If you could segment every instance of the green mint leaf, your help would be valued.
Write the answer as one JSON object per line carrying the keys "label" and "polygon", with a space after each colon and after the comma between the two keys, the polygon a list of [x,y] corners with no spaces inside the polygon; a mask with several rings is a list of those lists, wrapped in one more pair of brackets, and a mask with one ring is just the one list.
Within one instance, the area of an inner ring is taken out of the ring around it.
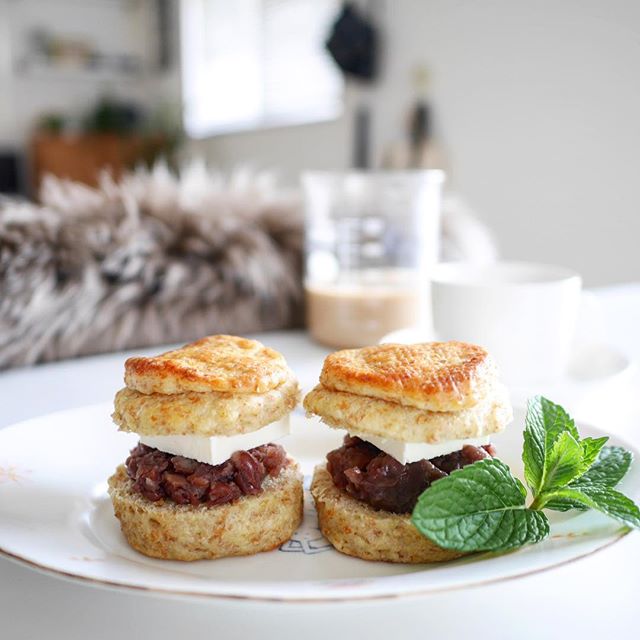
{"label": "green mint leaf", "polygon": [[547,460],[554,444],[561,434],[567,432],[575,441],[579,441],[579,435],[572,419],[562,407],[540,396],[529,399],[525,421],[523,456],[526,480],[536,497],[540,493],[545,485],[545,479],[547,471]]}
{"label": "green mint leaf", "polygon": [[[594,463],[604,445],[609,437],[593,438],[585,438],[578,443],[568,431],[564,431],[557,439],[553,445],[547,459],[547,468],[544,485],[541,489],[541,493],[552,491],[568,484],[573,485]],[[576,508],[576,504],[572,506],[566,508]],[[561,508],[557,510],[567,510]],[[577,508],[581,508],[581,504]]]}
{"label": "green mint leaf", "polygon": [[610,487],[616,486],[626,474],[630,467],[633,459],[632,453],[621,447],[610,446],[602,448],[595,462],[582,477],[578,479],[577,483],[603,484]]}
{"label": "green mint leaf", "polygon": [[546,491],[566,485],[583,473],[586,469],[583,463],[583,450],[581,443],[577,442],[569,432],[565,431],[559,435],[553,444],[547,456],[545,465],[546,469],[543,486],[539,492],[543,493]]}
{"label": "green mint leaf", "polygon": [[594,438],[586,437],[579,442],[582,448],[584,469],[585,473],[593,465],[598,458],[601,451],[609,438],[605,436],[606,437]]}
{"label": "green mint leaf", "polygon": [[541,484],[544,471],[544,464],[546,455],[545,442],[545,428],[540,396],[536,396],[528,400],[527,410],[525,420],[525,428],[523,433],[524,441],[522,457],[524,464],[524,469],[525,479],[530,488],[535,492]]}
{"label": "green mint leaf", "polygon": [[574,509],[582,511],[586,511],[589,507],[580,502],[564,497],[556,497],[555,492],[553,498],[544,503],[544,508],[547,509],[563,512]]}
{"label": "green mint leaf", "polygon": [[[631,453],[623,448],[610,446],[601,449],[595,463],[580,477],[569,484],[569,488],[579,488],[584,485],[593,484],[615,487],[629,470],[633,457]],[[545,508],[560,511],[566,511],[570,509],[586,510],[588,508],[585,504],[566,498],[555,497],[545,504]],[[585,438],[582,442],[589,440]],[[604,440],[603,437],[597,440]]]}
{"label": "green mint leaf", "polygon": [[577,488],[567,487],[551,494],[556,498],[564,499],[581,504],[588,508],[597,510],[630,527],[640,528],[640,508],[630,499],[614,489],[605,485],[585,484]]}
{"label": "green mint leaf", "polygon": [[526,491],[520,481],[513,477],[508,467],[498,459],[492,458],[482,460],[454,472],[450,476],[438,480],[420,496],[412,515],[412,522],[421,533],[443,548],[469,552],[486,550],[503,551],[543,540],[550,533],[546,516],[541,512],[525,508]]}

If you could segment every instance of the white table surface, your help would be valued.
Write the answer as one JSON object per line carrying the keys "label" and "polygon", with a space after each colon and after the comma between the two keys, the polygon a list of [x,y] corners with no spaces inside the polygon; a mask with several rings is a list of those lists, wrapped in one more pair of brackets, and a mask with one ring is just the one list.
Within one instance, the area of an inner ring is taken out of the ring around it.
{"label": "white table surface", "polygon": [[[279,604],[180,599],[90,587],[53,578],[0,557],[0,638],[9,640],[40,639],[187,638],[305,638],[379,637],[414,638],[556,638],[628,638],[637,637],[640,586],[640,533],[633,533],[599,553],[553,570],[510,581],[414,598],[355,604]],[[124,358],[130,354],[117,353],[10,371],[0,374],[0,427],[54,411],[111,400],[121,383]],[[603,304],[608,342],[636,361],[640,361],[640,285],[628,285],[596,291]],[[309,342],[303,332],[263,334],[260,339],[284,353],[306,388],[316,381],[326,350]],[[621,435],[638,445],[640,436],[640,385],[634,387],[633,410],[620,418],[613,416],[610,424],[597,426]]]}

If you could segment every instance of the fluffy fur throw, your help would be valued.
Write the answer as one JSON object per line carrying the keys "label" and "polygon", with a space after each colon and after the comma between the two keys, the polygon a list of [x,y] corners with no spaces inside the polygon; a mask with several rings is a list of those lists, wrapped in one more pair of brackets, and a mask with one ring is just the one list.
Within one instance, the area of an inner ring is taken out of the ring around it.
{"label": "fluffy fur throw", "polygon": [[0,204],[0,368],[87,354],[189,340],[215,332],[243,333],[291,326],[299,321],[302,297],[301,282],[302,222],[298,200],[293,196],[276,189],[270,175],[238,172],[227,178],[194,164],[177,177],[160,165],[151,172],[137,171],[116,184],[106,175],[98,189],[50,178],[44,183],[40,205],[11,201]]}

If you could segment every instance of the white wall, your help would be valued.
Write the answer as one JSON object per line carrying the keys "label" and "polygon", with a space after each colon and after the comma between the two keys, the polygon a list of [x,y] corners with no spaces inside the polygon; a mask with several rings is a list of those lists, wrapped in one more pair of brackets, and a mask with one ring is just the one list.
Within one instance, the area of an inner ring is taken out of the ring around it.
{"label": "white wall", "polygon": [[[620,0],[387,0],[379,12],[384,25],[387,56],[382,82],[374,91],[375,107],[374,149],[379,159],[384,145],[401,134],[402,121],[412,98],[410,75],[412,66],[424,62],[432,72],[431,97],[436,110],[437,127],[449,159],[451,187],[464,196],[496,232],[504,257],[558,262],[580,269],[589,285],[640,279],[640,174],[640,1]],[[217,137],[191,146],[217,164],[228,166],[249,160],[261,165],[280,167],[291,177],[301,168],[344,167],[350,162],[350,106],[342,120],[332,123]]]}

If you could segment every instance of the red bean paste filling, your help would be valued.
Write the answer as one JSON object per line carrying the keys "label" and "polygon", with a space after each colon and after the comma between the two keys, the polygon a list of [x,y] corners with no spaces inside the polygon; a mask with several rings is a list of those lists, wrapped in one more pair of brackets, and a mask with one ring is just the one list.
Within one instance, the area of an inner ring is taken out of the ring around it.
{"label": "red bean paste filling", "polygon": [[353,436],[346,436],[343,446],[327,453],[327,469],[331,475],[336,486],[355,498],[363,501],[375,508],[395,513],[411,513],[421,493],[435,481],[448,475],[453,471],[482,459],[496,455],[492,444],[480,446],[464,445],[461,450],[427,460],[421,460],[404,465],[372,444]]}
{"label": "red bean paste filling", "polygon": [[240,450],[233,453],[230,459],[218,465],[211,465],[199,462],[193,459],[166,453],[140,443],[131,452],[125,463],[128,475],[134,482],[134,490],[150,501],[158,501],[168,499],[178,504],[217,506],[232,502],[244,495],[256,495],[262,492],[262,485],[267,476],[276,477],[288,463],[285,450],[279,445],[270,443],[246,451]]}

